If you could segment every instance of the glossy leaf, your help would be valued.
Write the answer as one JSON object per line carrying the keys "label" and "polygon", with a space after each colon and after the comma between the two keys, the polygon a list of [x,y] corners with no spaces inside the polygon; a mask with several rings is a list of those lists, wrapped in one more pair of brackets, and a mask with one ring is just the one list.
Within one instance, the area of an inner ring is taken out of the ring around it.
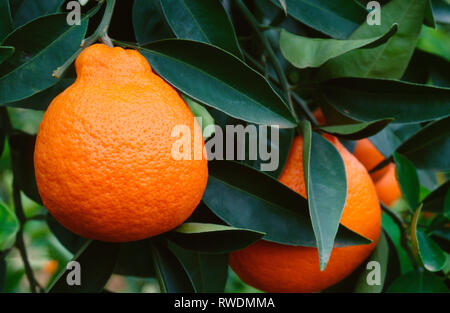
{"label": "glossy leaf", "polygon": [[342,77],[356,77],[400,79],[405,71],[413,53],[421,28],[425,10],[426,0],[392,0],[381,8],[381,25],[371,25],[364,23],[347,39],[351,40],[376,37],[386,32],[394,23],[398,23],[398,32],[386,43],[376,48],[370,49],[360,49],[352,51],[332,60],[324,66],[320,74],[320,79]]}
{"label": "glossy leaf", "polygon": [[95,241],[88,241],[77,253],[72,260],[79,263],[81,271],[80,270],[81,284],[71,286],[67,284],[68,275],[70,275],[74,268],[63,269],[63,271],[59,273],[57,278],[53,284],[49,287],[48,292],[53,293],[60,293],[101,292],[112,274],[116,261],[120,245],[115,243],[110,243]]}
{"label": "glossy leaf", "polygon": [[423,201],[423,211],[431,212],[440,213],[444,211],[445,200],[448,193],[450,189],[450,180],[449,180],[431,192]]}
{"label": "glossy leaf", "polygon": [[[53,71],[75,53],[85,35],[87,29],[88,21],[87,17],[84,18],[80,26],[68,26],[65,14],[57,14],[40,18],[33,21],[16,30],[5,39],[4,44],[16,47],[15,53],[2,64],[2,69],[7,65],[6,70],[0,71],[0,104],[21,100],[37,93],[57,83],[56,79],[52,77]],[[32,39],[33,45],[29,44]],[[40,31],[43,29],[47,30],[44,32]]]}
{"label": "glossy leaf", "polygon": [[132,17],[134,32],[138,43],[143,44],[161,39],[173,37],[170,27],[166,21],[161,6],[160,0],[135,0],[133,6],[132,13]]}
{"label": "glossy leaf", "polygon": [[116,264],[114,269],[114,273],[119,275],[141,277],[154,277],[155,273],[153,265],[152,252],[149,238],[144,240],[136,241],[131,242],[121,243]]}
{"label": "glossy leaf", "polygon": [[[388,269],[389,264],[389,244],[385,235],[384,232],[381,232],[377,245],[371,255],[364,263],[364,269],[359,277],[353,292],[358,293],[381,293],[384,287],[386,277]],[[379,284],[368,284],[369,279],[374,279],[373,275],[375,274],[373,265],[369,262],[378,262],[379,266],[379,276],[380,280]]]}
{"label": "glossy leaf", "polygon": [[196,121],[199,123],[199,126],[201,121],[202,136],[205,141],[213,135],[215,130],[216,129],[212,127],[215,125],[214,119],[210,114],[205,107],[190,98],[186,96],[183,96],[183,98],[189,107],[196,118],[200,118],[201,119]]}
{"label": "glossy leaf", "polygon": [[420,185],[418,175],[416,170],[412,162],[402,155],[397,153],[393,155],[396,167],[396,177],[401,190],[402,195],[406,200],[408,204],[410,209],[414,210],[419,205]]}
{"label": "glossy leaf", "polygon": [[15,180],[20,189],[31,199],[37,203],[42,204],[42,201],[40,197],[36,183],[34,168],[34,158],[33,160],[36,136],[35,136],[20,132],[16,132],[9,137],[12,160],[12,166]]}
{"label": "glossy leaf", "polygon": [[0,0],[0,44],[6,36],[13,30],[12,19],[10,9],[9,0]]}
{"label": "glossy leaf", "polygon": [[383,130],[387,125],[393,121],[393,119],[384,119],[371,122],[342,125],[323,126],[317,128],[320,130],[343,139],[350,140],[357,140],[369,137],[374,135]]}
{"label": "glossy leaf", "polygon": [[14,213],[5,204],[0,202],[0,251],[8,249],[14,244],[15,235],[19,229],[19,222]]}
{"label": "glossy leaf", "polygon": [[412,271],[401,276],[391,284],[387,291],[387,292],[392,293],[448,293],[449,291],[442,279],[435,275],[431,273],[424,271]]}
{"label": "glossy leaf", "polygon": [[57,12],[64,2],[64,0],[23,0],[14,15],[13,23],[15,29],[27,23],[32,20],[42,16],[51,14]]}
{"label": "glossy leaf", "polygon": [[420,130],[421,128],[420,124],[393,124],[391,123],[385,128],[380,132],[375,135],[370,137],[369,139],[371,142],[383,156],[387,157],[391,156],[400,145],[410,137]]}
{"label": "glossy leaf", "polygon": [[174,244],[169,244],[169,248],[181,263],[192,284],[196,292],[202,293],[209,292],[209,293],[216,292],[224,292],[225,286],[228,276],[228,254],[203,254],[186,250]]}
{"label": "glossy leaf", "polygon": [[[428,124],[398,147],[397,152],[402,154],[412,161],[417,168],[435,169],[436,170],[446,171],[450,170],[450,159],[442,156],[450,154],[450,117],[445,118]],[[429,139],[433,137],[433,141]]]}
{"label": "glossy leaf", "polygon": [[341,216],[346,202],[347,192],[347,183],[344,163],[339,153],[333,144],[318,134],[311,131],[311,126],[309,122],[302,122],[303,149],[303,165],[309,210],[318,250],[321,270],[324,270],[330,257],[334,244],[334,240],[337,233]]}
{"label": "glossy leaf", "polygon": [[203,42],[217,46],[233,54],[237,57],[242,58],[242,54],[239,47],[234,29],[227,14],[220,1],[200,0],[162,0],[161,3],[166,18],[172,30],[179,39],[188,39]]}
{"label": "glossy leaf", "polygon": [[432,0],[432,5],[434,16],[435,19],[437,23],[448,24],[450,24],[450,4],[444,0]]}
{"label": "glossy leaf", "polygon": [[329,60],[355,49],[366,47],[375,47],[384,43],[396,33],[398,27],[396,23],[384,34],[371,38],[348,40],[325,39],[319,38],[311,38],[297,35],[290,33],[283,29],[281,32],[280,41],[280,46],[283,56],[293,65],[298,68],[319,67]]}
{"label": "glossy leaf", "polygon": [[417,231],[417,237],[419,252],[420,257],[424,266],[428,271],[435,272],[442,270],[446,264],[447,260],[447,257],[445,253],[428,235],[421,231]]}
{"label": "glossy leaf", "polygon": [[0,65],[4,61],[14,53],[14,47],[10,47],[6,46],[7,47],[1,46],[0,47]]}
{"label": "glossy leaf", "polygon": [[152,243],[152,247],[153,263],[156,275],[160,284],[161,292],[170,293],[194,292],[195,290],[189,277],[181,263],[171,250],[167,247],[167,243],[159,240],[154,240]]}
{"label": "glossy leaf", "polygon": [[341,113],[353,119],[361,121],[373,121],[383,119],[394,118],[393,123],[414,123],[428,121],[448,116],[450,111],[450,88],[441,88],[392,80],[349,78],[339,78],[322,83],[325,100]]}
{"label": "glossy leaf", "polygon": [[168,238],[182,248],[195,251],[202,253],[226,253],[242,249],[248,246],[263,237],[264,233],[222,225],[202,223],[184,223],[173,231],[167,234]]}
{"label": "glossy leaf", "polygon": [[86,243],[89,240],[80,236],[75,234],[63,226],[58,222],[49,214],[47,214],[45,219],[48,226],[51,232],[66,249],[73,254],[76,254]]}
{"label": "glossy leaf", "polygon": [[[203,200],[208,207],[225,222],[234,227],[248,229],[266,233],[264,240],[290,245],[315,247],[316,242],[308,210],[308,201],[301,196],[271,177],[242,164],[226,161],[211,161],[209,165],[209,175],[207,187],[203,196]],[[360,236],[341,225],[335,240],[335,246],[344,246],[366,244],[371,241]]]}
{"label": "glossy leaf", "polygon": [[425,16],[424,20],[424,24],[430,27],[435,28],[436,28],[436,23],[434,17],[433,7],[432,4],[432,0],[425,0],[427,1],[426,6]]}
{"label": "glossy leaf", "polygon": [[[342,39],[346,38],[365,20],[367,13],[365,10],[354,1],[338,0],[317,0],[313,1],[309,0],[285,0],[288,14],[306,25],[332,37]],[[281,6],[278,0],[270,0],[280,8]]]}
{"label": "glossy leaf", "polygon": [[[291,128],[295,126],[295,121],[286,105],[276,92],[272,89],[267,80],[236,57],[218,48],[203,43],[183,40],[165,40],[147,45],[141,49],[142,54],[146,57],[155,71],[177,88],[197,101],[216,108],[236,118],[259,124],[278,125],[282,128]],[[203,88],[197,88],[200,84]]]}

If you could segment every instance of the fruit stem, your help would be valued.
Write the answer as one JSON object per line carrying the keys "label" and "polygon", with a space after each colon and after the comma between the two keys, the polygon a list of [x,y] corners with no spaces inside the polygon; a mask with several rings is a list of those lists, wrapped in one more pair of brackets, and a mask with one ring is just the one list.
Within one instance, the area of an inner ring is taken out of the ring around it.
{"label": "fruit stem", "polygon": [[287,97],[289,106],[292,114],[296,121],[296,123],[300,121],[294,108],[291,95],[291,90],[286,76],[274,52],[270,43],[267,38],[260,30],[260,25],[249,9],[245,5],[241,0],[235,1],[235,3],[249,23],[252,28],[266,50],[276,73],[279,79],[281,85]]}

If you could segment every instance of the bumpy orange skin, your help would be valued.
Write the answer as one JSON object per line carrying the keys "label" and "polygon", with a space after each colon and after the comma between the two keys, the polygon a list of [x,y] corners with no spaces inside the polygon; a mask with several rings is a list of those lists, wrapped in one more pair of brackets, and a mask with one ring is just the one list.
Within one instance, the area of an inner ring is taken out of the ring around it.
{"label": "bumpy orange skin", "polygon": [[176,160],[171,156],[172,143],[180,138],[171,137],[172,129],[178,125],[187,125],[191,131],[191,144],[196,137],[201,139],[201,131],[187,105],[173,88],[153,72],[145,58],[136,51],[96,44],[84,50],[78,57],[75,64],[77,73],[77,81],[53,100],[43,118],[37,137],[34,160],[37,183],[44,205],[60,223],[75,233],[87,238],[112,242],[134,241],[163,233],[177,226],[187,219],[200,201],[206,185],[208,173],[207,160]]}
{"label": "bumpy orange skin", "polygon": [[[264,291],[273,292],[317,292],[337,283],[346,277],[368,257],[375,246],[381,231],[381,211],[372,181],[364,167],[334,138],[330,138],[340,153],[345,163],[348,187],[347,202],[342,215],[341,223],[347,227],[374,241],[369,245],[353,246],[333,249],[328,265],[324,271],[320,271],[317,248],[288,246],[261,240],[243,250],[231,253],[230,258],[230,265],[240,278],[246,283]],[[281,182],[300,194],[306,197],[302,160],[303,139],[297,136],[294,141],[287,163],[280,178]]]}
{"label": "bumpy orange skin", "polygon": [[[353,153],[358,160],[363,164],[368,171],[369,171],[385,159],[385,158],[376,148],[370,141],[368,138],[357,141]],[[384,167],[384,168],[372,173],[371,175],[374,181],[376,182],[382,178],[388,171],[388,167]]]}
{"label": "bumpy orange skin", "polygon": [[400,199],[402,195],[401,190],[398,183],[395,172],[395,164],[391,164],[386,167],[387,172],[380,180],[376,182],[375,187],[380,201],[389,206],[393,204]]}

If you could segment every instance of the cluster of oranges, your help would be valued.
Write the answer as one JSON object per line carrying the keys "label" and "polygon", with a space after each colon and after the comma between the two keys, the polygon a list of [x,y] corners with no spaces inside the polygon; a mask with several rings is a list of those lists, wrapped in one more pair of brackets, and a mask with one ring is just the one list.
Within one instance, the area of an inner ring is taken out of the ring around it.
{"label": "cluster of oranges", "polygon": [[[153,72],[145,58],[136,51],[96,44],[84,50],[76,60],[77,81],[55,98],[47,110],[40,126],[35,149],[35,169],[38,188],[45,206],[58,221],[73,232],[92,239],[114,242],[133,241],[157,235],[172,229],[187,219],[201,200],[208,177],[207,160],[174,160],[171,156],[172,141],[171,132],[176,125],[192,125],[191,131],[196,134],[202,130],[192,123],[193,115],[183,100],[173,88]],[[230,254],[230,265],[245,282],[262,290],[277,292],[316,292],[335,284],[347,276],[368,257],[376,244],[381,230],[381,212],[377,195],[388,205],[399,196],[398,186],[394,190],[395,178],[393,167],[373,174],[375,185],[367,171],[381,160],[382,156],[367,140],[359,141],[353,155],[344,148],[335,137],[327,137],[335,146],[343,158],[347,177],[348,195],[341,221],[348,228],[372,240],[371,244],[333,249],[327,268],[320,272],[316,248],[288,246],[261,240],[247,248]],[[302,159],[303,139],[296,136],[280,181],[303,196],[307,196],[303,174]]]}

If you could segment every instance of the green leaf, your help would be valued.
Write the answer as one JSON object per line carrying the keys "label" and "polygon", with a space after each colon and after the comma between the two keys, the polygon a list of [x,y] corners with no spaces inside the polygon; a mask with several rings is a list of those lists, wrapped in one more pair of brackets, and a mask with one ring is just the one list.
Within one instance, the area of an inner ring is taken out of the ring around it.
{"label": "green leaf", "polygon": [[7,267],[6,261],[5,259],[6,255],[4,254],[0,254],[0,292],[4,293],[4,288],[6,283]]}
{"label": "green leaf", "polygon": [[[234,56],[218,48],[203,43],[177,39],[179,40],[165,40],[150,44],[141,49],[142,54],[148,59],[153,69],[170,83],[187,95],[200,102],[224,112],[233,117],[258,124],[277,125],[281,128],[291,128],[295,126],[295,121],[286,105],[277,93],[272,88],[265,78]],[[203,88],[198,88],[199,84]]]}
{"label": "green leaf", "polygon": [[432,54],[443,58],[449,62],[450,62],[450,44],[449,31],[442,27],[435,29],[423,26],[417,45],[418,49]]}
{"label": "green leaf", "polygon": [[78,293],[83,292],[88,293],[97,292],[101,292],[109,279],[111,275],[115,265],[120,245],[115,243],[110,243],[95,241],[88,241],[77,253],[72,260],[78,262],[80,266],[80,270],[81,284],[71,286],[67,284],[68,275],[72,275],[74,268],[69,267],[62,270],[53,284],[49,287],[48,292],[53,293]]}
{"label": "green leaf", "polygon": [[350,140],[357,140],[369,137],[374,135],[378,133],[384,129],[387,125],[393,121],[393,119],[383,119],[371,122],[342,125],[323,126],[317,128],[320,130],[343,139]]}
{"label": "green leaf", "polygon": [[14,243],[15,236],[18,231],[20,226],[18,220],[15,215],[4,203],[0,202],[0,251],[5,250],[10,248]]}
{"label": "green leaf", "polygon": [[12,21],[10,10],[9,0],[0,0],[0,44],[6,36],[13,30]]}
{"label": "green leaf", "polygon": [[[354,1],[340,0],[317,0],[313,1],[309,0],[285,0],[288,14],[306,25],[332,37],[342,39],[346,38],[365,20],[367,13],[365,9],[360,6]],[[270,0],[279,7],[282,7],[278,0]]]}
{"label": "green leaf", "polygon": [[149,244],[149,238],[144,240],[137,241],[131,242],[121,243],[116,264],[114,269],[114,273],[120,275],[126,276],[145,277],[155,277],[155,272],[153,266],[152,252],[151,248]]}
{"label": "green leaf", "polygon": [[321,270],[325,269],[330,257],[334,244],[334,240],[337,233],[341,216],[346,202],[347,192],[347,183],[344,163],[339,153],[333,144],[318,134],[311,131],[311,126],[309,122],[302,122],[303,148],[303,164],[305,180],[305,185],[307,189],[309,210],[318,250]]}
{"label": "green leaf", "polygon": [[[14,55],[7,59],[2,65],[2,71],[0,68],[0,104],[21,100],[37,93],[57,83],[57,80],[52,77],[52,73],[57,67],[61,65],[77,51],[86,32],[88,24],[88,17],[84,18],[80,26],[68,26],[65,14],[57,14],[43,17],[33,21],[16,30],[8,36],[4,42],[4,45],[13,46],[16,48]],[[42,29],[46,30],[44,33]]]}
{"label": "green leaf", "polygon": [[281,5],[282,8],[286,15],[287,13],[287,7],[286,0],[278,0],[280,5]]}
{"label": "green leaf", "polygon": [[448,293],[449,290],[443,281],[437,276],[431,273],[424,271],[412,271],[401,276],[392,283],[386,292],[393,293]]}
{"label": "green leaf", "polygon": [[224,292],[225,286],[228,276],[228,254],[203,254],[186,250],[174,244],[169,244],[169,248],[179,260],[190,280],[196,292],[203,293]]}
{"label": "green leaf", "polygon": [[379,133],[369,138],[371,142],[380,152],[383,156],[388,157],[392,155],[395,151],[402,143],[421,129],[420,124],[393,124],[391,123]]}
{"label": "green leaf", "polygon": [[264,233],[222,225],[203,223],[184,223],[173,231],[166,234],[169,239],[184,249],[196,251],[202,253],[226,253],[242,249],[262,238]]}
{"label": "green leaf", "polygon": [[196,118],[197,117],[201,119],[196,121],[199,122],[201,121],[202,136],[205,141],[213,135],[215,131],[215,128],[213,127],[215,124],[214,118],[212,117],[205,107],[190,98],[186,96],[182,96],[186,103],[189,107]]}
{"label": "green leaf", "polygon": [[42,16],[51,14],[57,12],[64,2],[64,0],[22,0],[20,5],[16,11],[14,15],[14,28],[17,28],[27,23],[32,20]]}
{"label": "green leaf", "polygon": [[386,43],[376,48],[370,49],[360,49],[352,51],[330,61],[324,66],[319,74],[320,80],[339,77],[356,77],[400,79],[405,71],[413,53],[421,28],[425,10],[426,0],[392,0],[381,8],[381,25],[374,26],[364,22],[348,39],[352,40],[376,37],[387,32],[394,23],[398,23],[398,32]]}
{"label": "green leaf", "polygon": [[0,46],[0,64],[2,63],[9,57],[14,53],[14,47],[2,46]]}
{"label": "green leaf", "polygon": [[9,140],[12,160],[12,167],[15,181],[20,189],[31,199],[37,203],[42,204],[42,201],[39,194],[36,182],[34,168],[34,149],[36,138],[36,136],[20,132],[16,132],[9,136]]}
{"label": "green leaf", "polygon": [[414,210],[419,205],[420,185],[418,175],[413,163],[404,156],[398,153],[394,153],[393,157],[396,165],[396,177],[398,181],[403,196],[406,200],[410,209]]}
{"label": "green leaf", "polygon": [[181,263],[171,250],[167,247],[167,243],[161,240],[153,240],[152,245],[153,265],[161,288],[161,292],[169,293],[194,292],[194,288],[189,277]]}
{"label": "green leaf", "polygon": [[414,123],[428,121],[448,116],[450,111],[450,88],[441,88],[393,80],[352,78],[338,78],[322,83],[324,97],[326,101],[344,115],[356,120],[363,121],[372,121],[390,118],[394,118],[393,123]]}
{"label": "green leaf", "polygon": [[133,5],[132,14],[132,18],[134,31],[138,44],[144,44],[153,41],[173,37],[170,27],[166,21],[162,10],[160,0],[135,0]]}
{"label": "green leaf", "polygon": [[[257,171],[252,168],[239,163],[226,161],[211,161],[209,165],[209,175],[207,187],[203,196],[203,201],[214,213],[231,226],[238,228],[243,228],[266,233],[264,240],[290,245],[316,247],[316,242],[308,210],[308,203],[306,199],[268,175]],[[355,233],[341,225],[335,240],[335,246],[347,246],[371,243],[369,240]]]}
{"label": "green leaf", "polygon": [[49,214],[47,214],[45,219],[48,226],[51,232],[66,249],[73,254],[80,250],[86,243],[89,240],[80,236],[75,234],[63,226],[58,222]]}
{"label": "green leaf", "polygon": [[242,53],[239,47],[234,28],[227,14],[220,1],[200,0],[162,0],[161,3],[163,11],[170,26],[177,38],[184,39],[188,39],[202,42],[217,46],[233,54],[237,57],[242,59]]}
{"label": "green leaf", "polygon": [[446,197],[449,192],[450,188],[450,179],[443,184],[437,188],[426,197],[423,201],[423,211],[438,213],[444,212],[445,203],[446,201]]}
{"label": "green leaf", "polygon": [[394,24],[386,33],[376,37],[370,38],[350,40],[343,40],[316,38],[311,38],[292,34],[283,29],[282,28],[280,39],[280,46],[283,56],[294,66],[298,68],[319,67],[329,60],[355,49],[369,46],[374,47],[383,44],[397,32],[398,25]]}
{"label": "green leaf", "polygon": [[420,257],[424,266],[428,271],[435,272],[442,270],[446,264],[447,258],[445,253],[428,235],[421,231],[417,231],[417,237],[419,252]]}
{"label": "green leaf", "polygon": [[[353,292],[358,293],[381,293],[384,286],[388,268],[389,256],[389,245],[384,232],[381,232],[377,245],[371,255],[364,263],[365,267],[358,279]],[[379,266],[379,272],[380,284],[369,285],[368,281],[371,276],[378,273],[374,273],[375,268],[371,266],[371,262],[378,262]]]}
{"label": "green leaf", "polygon": [[424,23],[426,25],[433,28],[436,28],[436,23],[434,17],[433,9],[432,0],[427,0],[426,7]]}
{"label": "green leaf", "polygon": [[444,171],[450,170],[450,159],[442,156],[450,155],[450,117],[432,122],[428,124],[398,147],[397,152],[402,154],[412,161],[417,168],[432,169]]}
{"label": "green leaf", "polygon": [[450,4],[448,1],[442,0],[432,0],[432,7],[434,14],[434,19],[435,19],[437,23],[446,24],[450,24]]}

